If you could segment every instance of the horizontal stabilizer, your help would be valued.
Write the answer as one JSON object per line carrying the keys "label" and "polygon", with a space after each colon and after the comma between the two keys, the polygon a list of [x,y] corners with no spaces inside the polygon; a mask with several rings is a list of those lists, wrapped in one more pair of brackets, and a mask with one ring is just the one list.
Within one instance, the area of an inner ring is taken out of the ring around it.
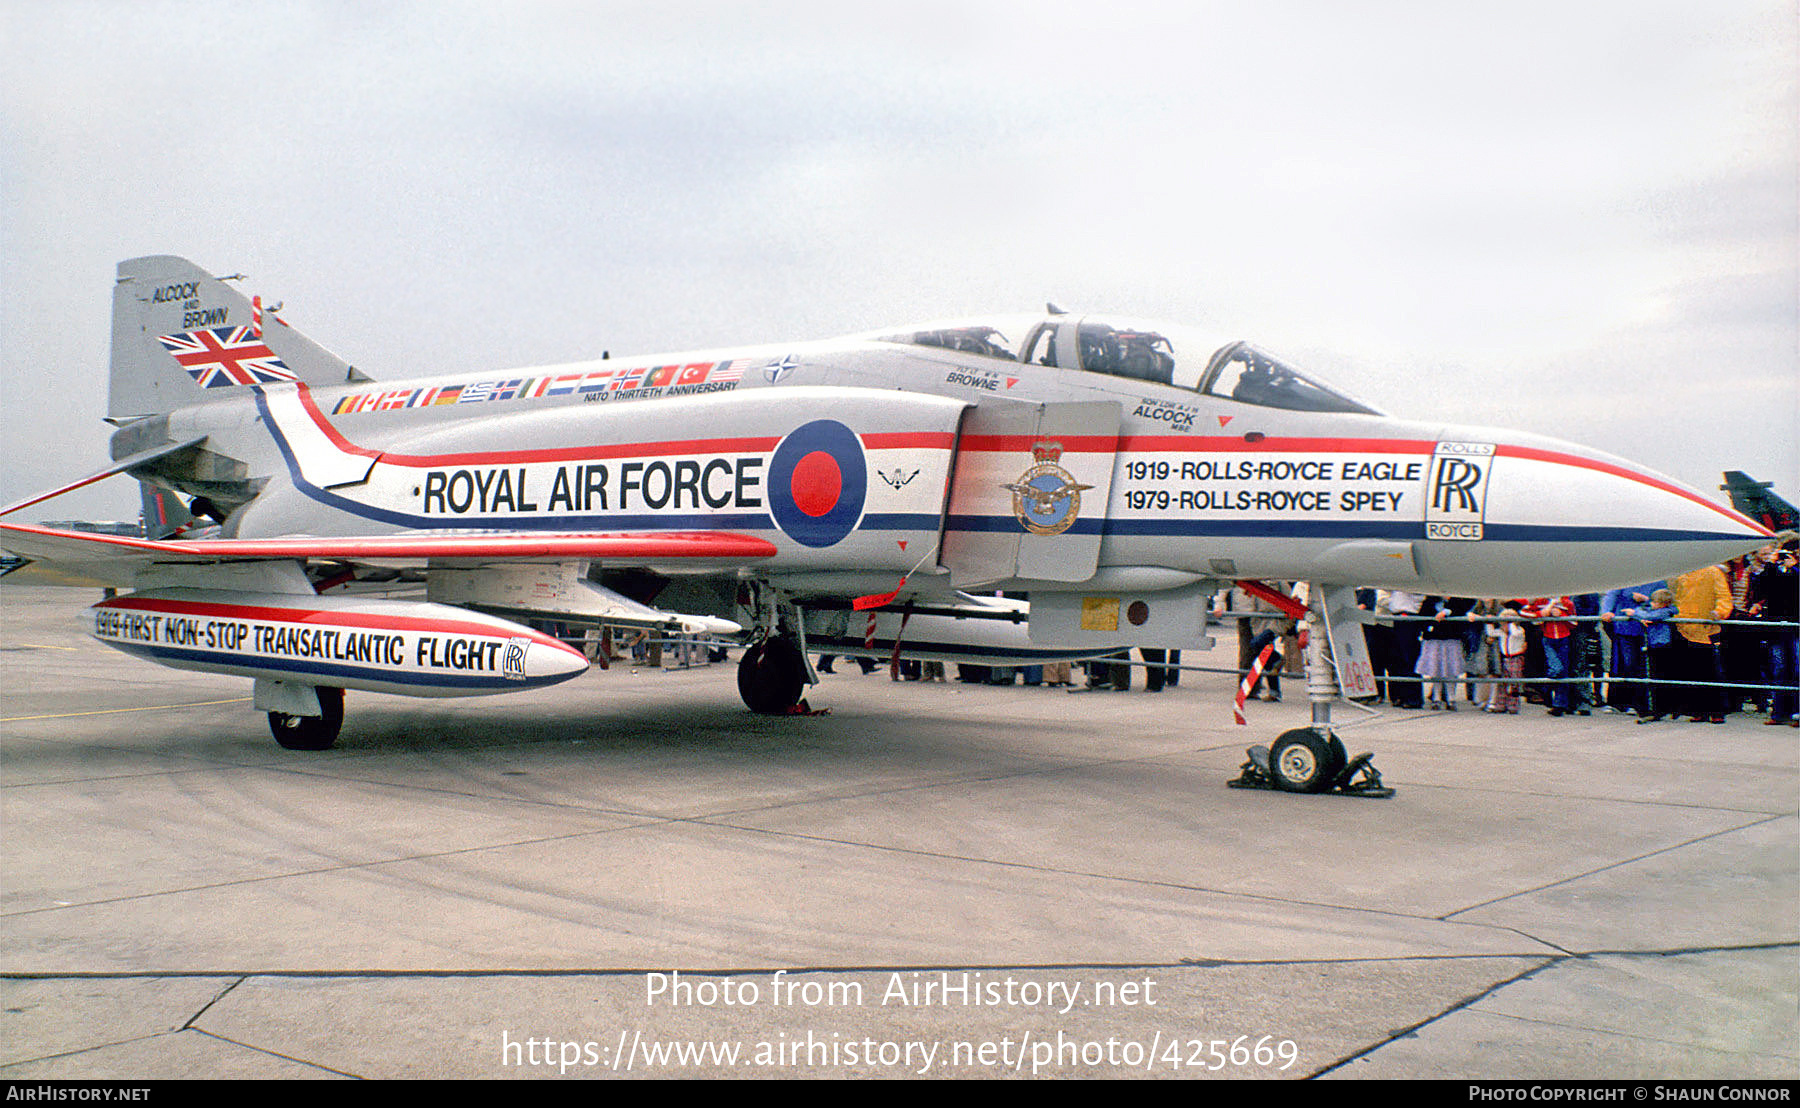
{"label": "horizontal stabilizer", "polygon": [[137,466],[144,465],[168,455],[199,445],[205,438],[201,437],[182,442],[168,443],[118,459],[109,466],[71,483],[0,508],[1,517],[94,483]]}

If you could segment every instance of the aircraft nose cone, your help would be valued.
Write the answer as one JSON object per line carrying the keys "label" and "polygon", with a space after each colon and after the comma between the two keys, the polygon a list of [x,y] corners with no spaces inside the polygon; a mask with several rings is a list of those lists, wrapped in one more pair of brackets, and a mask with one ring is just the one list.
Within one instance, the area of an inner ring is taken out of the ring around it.
{"label": "aircraft nose cone", "polygon": [[562,642],[546,637],[535,637],[526,650],[525,679],[532,684],[548,684],[570,679],[586,671],[590,663],[581,652]]}
{"label": "aircraft nose cone", "polygon": [[1665,578],[1744,554],[1772,540],[1771,532],[1743,515],[1670,478],[1619,458],[1554,440],[1517,437],[1497,444],[1485,509],[1486,541],[1506,544],[1522,566],[1517,583],[1544,586],[1540,589],[1496,590],[1502,596],[1598,590]]}

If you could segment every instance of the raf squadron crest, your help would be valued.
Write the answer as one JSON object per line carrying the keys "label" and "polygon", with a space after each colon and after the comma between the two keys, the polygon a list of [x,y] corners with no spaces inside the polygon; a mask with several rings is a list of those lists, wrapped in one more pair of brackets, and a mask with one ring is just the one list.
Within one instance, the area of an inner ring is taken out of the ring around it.
{"label": "raf squadron crest", "polygon": [[1078,483],[1072,475],[1058,464],[1063,448],[1061,442],[1034,443],[1032,450],[1035,463],[1023,473],[1017,482],[1002,486],[1013,493],[1013,508],[1016,519],[1032,534],[1054,536],[1067,531],[1080,515],[1081,492],[1094,486]]}

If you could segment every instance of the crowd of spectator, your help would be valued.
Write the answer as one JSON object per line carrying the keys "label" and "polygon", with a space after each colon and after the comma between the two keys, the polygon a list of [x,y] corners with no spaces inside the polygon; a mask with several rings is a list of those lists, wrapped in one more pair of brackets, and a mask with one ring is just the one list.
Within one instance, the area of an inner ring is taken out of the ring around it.
{"label": "crowd of spectator", "polygon": [[1397,590],[1359,590],[1359,606],[1386,619],[1367,628],[1371,660],[1382,699],[1400,709],[1457,709],[1456,686],[1463,685],[1463,702],[1490,712],[1516,714],[1524,701],[1540,701],[1551,716],[1590,715],[1595,711],[1633,715],[1640,724],[1684,717],[1693,722],[1722,723],[1728,714],[1748,710],[1767,715],[1766,724],[1800,727],[1796,701],[1796,609],[1800,604],[1794,539],[1719,566],[1708,566],[1675,578],[1597,594],[1535,598],[1479,599],[1420,595]]}
{"label": "crowd of spectator", "polygon": [[[1359,606],[1381,618],[1365,627],[1379,701],[1400,709],[1457,711],[1460,707],[1516,715],[1526,703],[1540,703],[1551,717],[1617,713],[1646,724],[1677,718],[1719,724],[1731,713],[1753,709],[1772,725],[1800,726],[1796,702],[1796,623],[1800,616],[1794,539],[1722,565],[1606,593],[1532,598],[1465,598],[1369,589],[1357,591]],[[1236,587],[1219,596],[1214,617],[1237,623],[1238,671],[1249,677],[1248,696],[1278,702],[1282,675],[1301,672],[1301,627],[1260,591]],[[956,665],[956,681],[1128,690],[1138,669],[1149,692],[1179,684],[1180,653],[1145,649],[1138,665],[1126,653],[1078,664],[1085,677],[1068,663],[1014,667]],[[947,681],[942,664],[902,660],[891,670],[894,681]],[[1304,583],[1282,590],[1305,604]],[[885,666],[864,657],[856,660],[865,673]],[[824,657],[820,671],[831,672],[832,658]]]}

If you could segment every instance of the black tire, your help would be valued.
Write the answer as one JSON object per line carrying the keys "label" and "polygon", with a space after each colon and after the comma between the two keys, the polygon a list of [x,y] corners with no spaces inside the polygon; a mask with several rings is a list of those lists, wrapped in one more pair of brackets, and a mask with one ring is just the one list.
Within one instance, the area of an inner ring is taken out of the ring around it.
{"label": "black tire", "polygon": [[1337,783],[1344,775],[1349,763],[1349,757],[1346,749],[1337,735],[1331,734],[1329,743],[1333,756],[1333,761],[1329,778],[1327,780],[1327,789]]}
{"label": "black tire", "polygon": [[737,678],[741,698],[750,709],[760,714],[784,715],[799,701],[806,677],[804,660],[796,644],[788,638],[768,638],[747,650],[740,661]]}
{"label": "black tire", "polygon": [[318,717],[291,715],[273,711],[268,713],[270,729],[279,746],[291,750],[317,751],[329,749],[335,744],[342,726],[344,707],[344,689],[318,686],[317,690],[323,714]]}
{"label": "black tire", "polygon": [[1319,793],[1329,788],[1343,771],[1346,761],[1341,744],[1336,743],[1335,737],[1327,739],[1311,728],[1298,728],[1283,733],[1271,747],[1269,760],[1271,776],[1279,790],[1300,793]]}

